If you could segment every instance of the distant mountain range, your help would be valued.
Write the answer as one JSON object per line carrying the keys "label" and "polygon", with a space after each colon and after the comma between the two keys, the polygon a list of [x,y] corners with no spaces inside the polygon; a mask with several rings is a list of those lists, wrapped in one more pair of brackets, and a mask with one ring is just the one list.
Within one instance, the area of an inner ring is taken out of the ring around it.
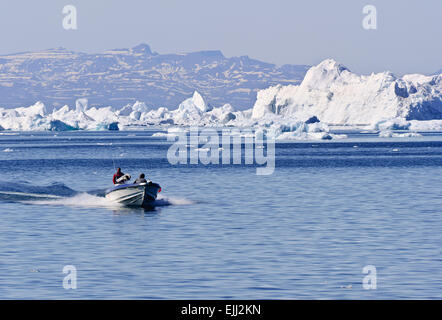
{"label": "distant mountain range", "polygon": [[148,44],[142,44],[129,49],[116,49],[97,54],[90,54],[70,51],[63,48],[51,49],[43,51],[18,53],[0,56],[0,107],[12,107],[27,106],[41,100],[48,106],[74,105],[77,98],[88,98],[90,106],[106,106],[121,107],[137,100],[146,102],[146,106],[175,108],[182,101],[192,95],[195,90],[201,93],[210,104],[218,106],[228,103],[239,109],[251,108],[255,102],[257,91],[277,84],[298,84],[303,78],[310,66],[302,65],[288,65],[278,66],[252,59],[247,56],[226,58],[220,51],[203,51],[180,54],[160,54],[152,52]]}

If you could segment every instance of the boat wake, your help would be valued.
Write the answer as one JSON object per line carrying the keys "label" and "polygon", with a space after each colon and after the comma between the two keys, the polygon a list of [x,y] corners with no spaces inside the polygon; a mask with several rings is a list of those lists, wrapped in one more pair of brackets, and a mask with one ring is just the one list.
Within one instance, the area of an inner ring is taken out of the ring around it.
{"label": "boat wake", "polygon": [[85,207],[90,208],[121,208],[122,206],[103,197],[96,195],[91,194],[84,192],[82,192],[70,197],[62,197],[54,199],[35,199],[26,201],[22,201],[23,203],[36,205],[57,206]]}
{"label": "boat wake", "polygon": [[156,200],[155,200],[153,204],[156,206],[178,205],[190,205],[195,204],[195,202],[191,200],[185,198],[175,197],[169,197],[161,195],[160,194]]}
{"label": "boat wake", "polygon": [[[57,206],[85,207],[90,208],[108,208],[112,209],[127,208],[122,205],[112,201],[104,197],[104,190],[94,190],[86,192],[79,192],[72,189],[61,183],[56,183],[46,186],[35,186],[29,183],[0,182],[0,202],[13,202],[34,205]],[[151,203],[149,207],[156,207],[184,205],[191,205],[195,202],[184,198],[159,195],[157,199]]]}
{"label": "boat wake", "polygon": [[9,182],[0,182],[0,201],[7,202],[13,202],[30,200],[35,199],[57,199],[65,197],[71,197],[77,194],[76,190],[71,189],[62,183],[55,183],[45,186],[36,186],[31,184],[30,182],[24,181],[23,183]]}

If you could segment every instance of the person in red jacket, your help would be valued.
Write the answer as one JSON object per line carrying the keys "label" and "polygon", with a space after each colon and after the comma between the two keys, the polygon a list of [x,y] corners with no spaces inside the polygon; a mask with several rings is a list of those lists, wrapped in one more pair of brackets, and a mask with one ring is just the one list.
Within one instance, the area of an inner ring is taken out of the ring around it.
{"label": "person in red jacket", "polygon": [[[125,182],[130,179],[130,176],[129,176],[125,174],[121,171],[121,168],[117,168],[117,172],[113,175],[113,183],[116,184],[120,184]],[[127,176],[127,179],[124,179],[119,181],[117,180],[121,178],[122,177],[125,176]]]}

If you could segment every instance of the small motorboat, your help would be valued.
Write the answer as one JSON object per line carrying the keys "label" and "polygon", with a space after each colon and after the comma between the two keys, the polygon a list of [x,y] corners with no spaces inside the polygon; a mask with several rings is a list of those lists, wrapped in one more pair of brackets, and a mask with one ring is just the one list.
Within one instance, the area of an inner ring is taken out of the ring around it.
{"label": "small motorboat", "polygon": [[142,207],[151,205],[153,201],[155,201],[159,192],[161,192],[161,188],[159,184],[150,181],[145,183],[137,183],[119,184],[112,188],[108,189],[105,193],[105,197],[110,200],[127,206],[133,206]]}

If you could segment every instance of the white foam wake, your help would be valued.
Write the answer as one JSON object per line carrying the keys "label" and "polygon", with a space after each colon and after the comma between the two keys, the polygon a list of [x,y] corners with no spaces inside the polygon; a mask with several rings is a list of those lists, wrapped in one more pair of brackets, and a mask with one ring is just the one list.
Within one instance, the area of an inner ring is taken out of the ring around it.
{"label": "white foam wake", "polygon": [[[71,197],[66,197],[54,199],[37,200],[29,201],[24,201],[29,204],[44,205],[51,205],[64,206],[102,208],[120,208],[125,207],[118,203],[112,201],[106,198],[93,195],[86,193],[81,193]],[[152,203],[152,206],[184,205],[190,205],[195,203],[190,200],[184,198],[176,197],[168,197],[161,195],[159,195],[156,201]]]}
{"label": "white foam wake", "polygon": [[195,202],[191,200],[185,198],[177,197],[169,197],[161,195],[158,195],[157,199],[156,200],[153,205],[159,206],[170,205],[190,205],[195,204]]}
{"label": "white foam wake", "polygon": [[27,201],[26,203],[30,204],[43,205],[71,206],[78,207],[96,207],[96,208],[100,207],[115,208],[122,207],[120,204],[113,202],[106,198],[93,195],[86,193],[81,193],[71,197],[65,197],[57,199],[52,200],[52,199],[45,200]]}
{"label": "white foam wake", "polygon": [[24,192],[6,191],[0,191],[0,194],[4,195],[8,195],[25,197],[44,198],[50,198],[57,199],[61,198],[60,196],[47,194],[28,193]]}

